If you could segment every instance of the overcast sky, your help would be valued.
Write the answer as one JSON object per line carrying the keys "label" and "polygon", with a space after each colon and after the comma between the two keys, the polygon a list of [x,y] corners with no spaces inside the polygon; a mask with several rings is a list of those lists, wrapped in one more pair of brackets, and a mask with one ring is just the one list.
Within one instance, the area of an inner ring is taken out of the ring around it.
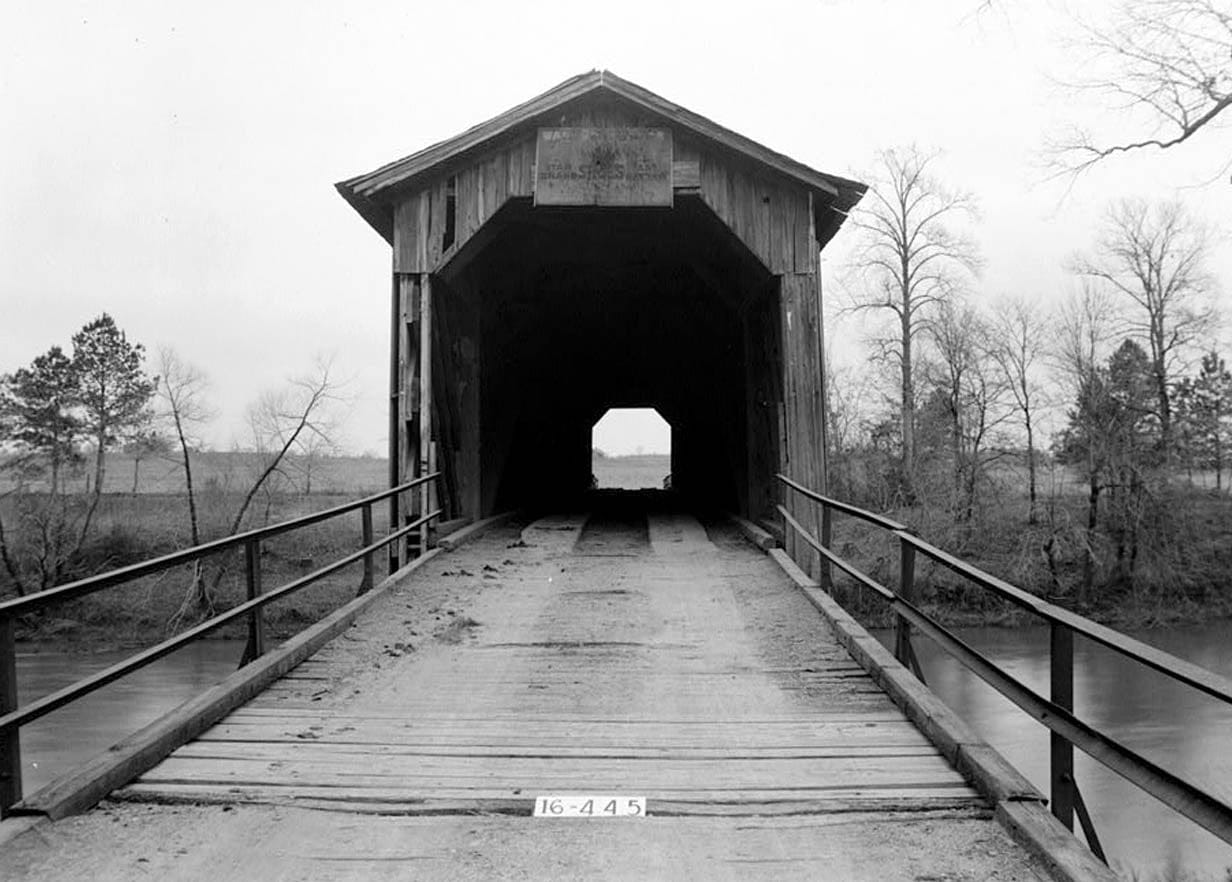
{"label": "overcast sky", "polygon": [[[149,350],[166,343],[209,375],[219,418],[210,440],[224,447],[241,434],[244,409],[260,392],[310,368],[316,354],[331,354],[357,400],[343,440],[354,451],[384,451],[389,247],[335,194],[332,184],[450,136],[583,71],[603,67],[818,169],[860,177],[878,148],[915,142],[946,151],[937,169],[950,183],[977,194],[983,212],[976,233],[987,264],[975,296],[1009,293],[1054,298],[1066,287],[1065,258],[1092,241],[1094,223],[1112,197],[1180,195],[1201,217],[1232,218],[1226,128],[1177,151],[1136,155],[1095,170],[1072,188],[1045,181],[1036,156],[1048,132],[1079,116],[1113,129],[1120,119],[1059,94],[1051,78],[1073,75],[1073,56],[1058,41],[1069,25],[1061,5],[1043,0],[1006,0],[1001,12],[977,14],[978,0],[617,4],[211,2],[10,2],[0,44],[0,373],[20,367],[104,310]],[[1232,247],[1224,238],[1211,264],[1222,279],[1224,312],[1232,312]],[[841,234],[823,264],[831,274],[845,244]]]}

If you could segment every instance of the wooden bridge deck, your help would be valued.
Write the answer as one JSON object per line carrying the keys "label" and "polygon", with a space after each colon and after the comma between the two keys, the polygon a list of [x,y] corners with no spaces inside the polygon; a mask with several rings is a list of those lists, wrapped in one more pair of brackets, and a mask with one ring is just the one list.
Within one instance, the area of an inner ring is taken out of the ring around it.
{"label": "wooden bridge deck", "polygon": [[[1015,842],[977,795],[848,656],[817,611],[773,562],[725,527],[708,532],[687,515],[611,510],[591,521],[566,516],[491,532],[453,552],[436,556],[376,600],[351,629],[267,690],[89,812],[32,829],[0,848],[0,879],[93,882],[110,879],[238,880],[563,879],[845,880],[849,882],[937,879],[1033,882],[1050,878],[1072,842],[1066,833],[1030,853]],[[646,819],[530,819],[537,795],[600,794],[646,797]],[[1058,879],[1106,878],[1077,859]]]}
{"label": "wooden bridge deck", "polygon": [[385,813],[528,812],[536,794],[605,793],[647,797],[651,814],[749,814],[884,810],[987,811],[986,805],[854,662],[774,564],[731,536],[714,543],[689,515],[614,510],[584,526],[581,516],[539,521],[521,534],[499,533],[437,560],[401,589],[398,599],[118,794],[119,798],[274,803]]}

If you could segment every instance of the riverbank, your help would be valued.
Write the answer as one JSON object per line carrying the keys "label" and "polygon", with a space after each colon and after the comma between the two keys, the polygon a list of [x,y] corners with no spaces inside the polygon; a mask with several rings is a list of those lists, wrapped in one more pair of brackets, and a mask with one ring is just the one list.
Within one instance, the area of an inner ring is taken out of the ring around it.
{"label": "riverbank", "polygon": [[[883,511],[884,515],[905,524],[926,541],[985,572],[1080,615],[1117,628],[1136,629],[1200,623],[1232,617],[1232,495],[1183,486],[1172,491],[1167,522],[1158,531],[1143,531],[1118,549],[1100,533],[1089,539],[1085,530],[1085,500],[1075,495],[1057,497],[1040,506],[1033,524],[1027,517],[1027,501],[1014,494],[984,501],[968,522],[956,522],[950,512],[921,506]],[[919,605],[944,625],[1018,627],[1040,623],[1034,616],[984,590],[923,555],[916,554],[914,580]],[[832,547],[845,559],[881,584],[892,588],[899,582],[899,541],[889,533],[846,516],[836,515]],[[835,597],[870,628],[893,623],[879,598],[836,571]],[[1088,541],[1094,541],[1090,585],[1086,585]]]}
{"label": "riverbank", "polygon": [[[210,609],[220,613],[246,600],[245,565],[242,549],[204,559],[198,584],[191,564],[68,602],[16,621],[16,636],[22,651],[93,652],[150,645],[205,620]],[[187,526],[185,499],[179,495],[151,494],[104,496],[96,517],[97,529],[83,547],[73,567],[73,578],[105,572],[180,550],[192,544]],[[263,541],[260,565],[265,589],[286,584],[360,549],[363,529],[358,511]],[[362,564],[355,563],[264,609],[268,640],[280,641],[297,633],[356,595],[362,575]],[[286,520],[354,500],[356,494],[330,493],[272,495],[263,500],[248,528]],[[204,494],[198,504],[205,539],[225,535],[226,515],[239,504],[234,494]],[[248,633],[245,619],[211,631],[210,639],[244,639]],[[14,597],[13,587],[0,581],[0,597]]]}

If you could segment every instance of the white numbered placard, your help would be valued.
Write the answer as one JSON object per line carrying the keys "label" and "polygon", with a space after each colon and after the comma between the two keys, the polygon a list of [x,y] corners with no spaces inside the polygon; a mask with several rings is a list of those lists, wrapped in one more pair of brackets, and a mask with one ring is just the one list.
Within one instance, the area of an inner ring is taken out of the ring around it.
{"label": "white numbered placard", "polygon": [[613,795],[543,795],[536,798],[533,813],[533,817],[590,818],[645,817],[645,798]]}

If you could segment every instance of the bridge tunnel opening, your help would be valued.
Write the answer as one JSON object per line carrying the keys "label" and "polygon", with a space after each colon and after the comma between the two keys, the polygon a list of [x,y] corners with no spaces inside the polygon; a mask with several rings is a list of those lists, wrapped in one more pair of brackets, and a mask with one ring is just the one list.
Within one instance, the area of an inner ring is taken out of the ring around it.
{"label": "bridge tunnel opening", "polygon": [[592,426],[611,408],[652,407],[672,426],[671,487],[691,504],[759,514],[768,506],[777,459],[780,374],[778,281],[700,200],[680,198],[672,209],[536,208],[527,200],[511,200],[441,270],[433,295],[439,354],[435,356],[434,400],[441,419],[438,456],[452,513],[479,516],[513,508],[546,509],[570,504],[591,487]]}
{"label": "bridge tunnel opening", "polygon": [[592,470],[592,487],[598,490],[621,489],[671,489],[671,425],[653,407],[617,407],[608,409],[591,428]]}

